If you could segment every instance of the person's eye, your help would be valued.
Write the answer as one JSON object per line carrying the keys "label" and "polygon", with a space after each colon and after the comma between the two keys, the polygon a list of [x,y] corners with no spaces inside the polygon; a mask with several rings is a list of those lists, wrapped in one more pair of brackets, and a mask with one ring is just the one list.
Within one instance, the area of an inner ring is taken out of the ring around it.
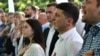
{"label": "person's eye", "polygon": [[59,17],[59,16],[56,12],[55,16]]}

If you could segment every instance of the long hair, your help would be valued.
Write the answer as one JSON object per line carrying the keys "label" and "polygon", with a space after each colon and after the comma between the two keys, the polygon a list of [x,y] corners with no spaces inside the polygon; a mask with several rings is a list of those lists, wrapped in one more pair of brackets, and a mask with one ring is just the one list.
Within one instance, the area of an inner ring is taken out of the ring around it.
{"label": "long hair", "polygon": [[42,29],[41,25],[38,20],[34,19],[29,19],[25,21],[31,26],[31,27],[34,32],[34,37],[31,39],[33,40],[37,43],[39,43],[44,49],[45,47],[43,37]]}

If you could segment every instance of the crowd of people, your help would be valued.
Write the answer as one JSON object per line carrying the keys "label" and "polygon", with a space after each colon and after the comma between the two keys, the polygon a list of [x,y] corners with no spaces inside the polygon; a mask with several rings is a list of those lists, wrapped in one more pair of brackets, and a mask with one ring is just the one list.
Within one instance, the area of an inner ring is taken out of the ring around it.
{"label": "crowd of people", "polygon": [[2,10],[4,9],[0,9],[0,56],[100,56],[100,46],[99,48],[100,40],[100,16],[100,1],[98,0],[85,0],[83,3],[82,8],[79,8],[77,4],[76,3],[68,2],[63,2],[58,4],[54,2],[55,3],[50,3],[44,8],[46,9],[42,9],[34,5],[29,4],[25,7],[25,11],[23,12],[17,12],[13,13],[13,12],[6,13]]}

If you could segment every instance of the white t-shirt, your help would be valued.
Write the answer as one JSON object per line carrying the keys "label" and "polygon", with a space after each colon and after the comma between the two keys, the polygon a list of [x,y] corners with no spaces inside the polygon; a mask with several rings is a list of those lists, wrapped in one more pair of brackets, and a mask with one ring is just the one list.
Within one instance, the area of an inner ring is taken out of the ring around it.
{"label": "white t-shirt", "polygon": [[37,43],[33,43],[27,51],[25,52],[23,56],[45,56],[43,48],[38,44]]}
{"label": "white t-shirt", "polygon": [[57,42],[56,43],[54,50],[52,54],[52,56],[74,56],[78,53],[81,48],[83,43],[83,39],[82,38],[78,33],[76,30],[76,28],[73,28],[68,31],[60,35],[59,34],[59,38]]}

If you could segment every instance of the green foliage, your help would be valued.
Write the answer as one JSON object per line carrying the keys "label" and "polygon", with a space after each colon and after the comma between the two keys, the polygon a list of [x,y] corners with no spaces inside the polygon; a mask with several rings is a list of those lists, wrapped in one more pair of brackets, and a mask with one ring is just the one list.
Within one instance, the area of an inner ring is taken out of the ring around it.
{"label": "green foliage", "polygon": [[[24,11],[26,5],[28,4],[32,4],[40,7],[40,8],[44,8],[47,4],[51,2],[55,2],[55,0],[12,0],[14,1],[15,11]],[[6,12],[8,12],[8,0],[0,0],[0,8],[1,8]]]}
{"label": "green foliage", "polygon": [[[12,0],[14,1],[15,11],[24,11],[26,5],[29,4],[35,5],[40,7],[41,8],[45,8],[45,6],[49,3],[57,1],[55,0]],[[0,0],[0,8],[1,8],[6,12],[8,12],[8,0]],[[82,0],[78,0],[78,3],[84,1]],[[69,1],[73,2],[75,0],[69,0]]]}

